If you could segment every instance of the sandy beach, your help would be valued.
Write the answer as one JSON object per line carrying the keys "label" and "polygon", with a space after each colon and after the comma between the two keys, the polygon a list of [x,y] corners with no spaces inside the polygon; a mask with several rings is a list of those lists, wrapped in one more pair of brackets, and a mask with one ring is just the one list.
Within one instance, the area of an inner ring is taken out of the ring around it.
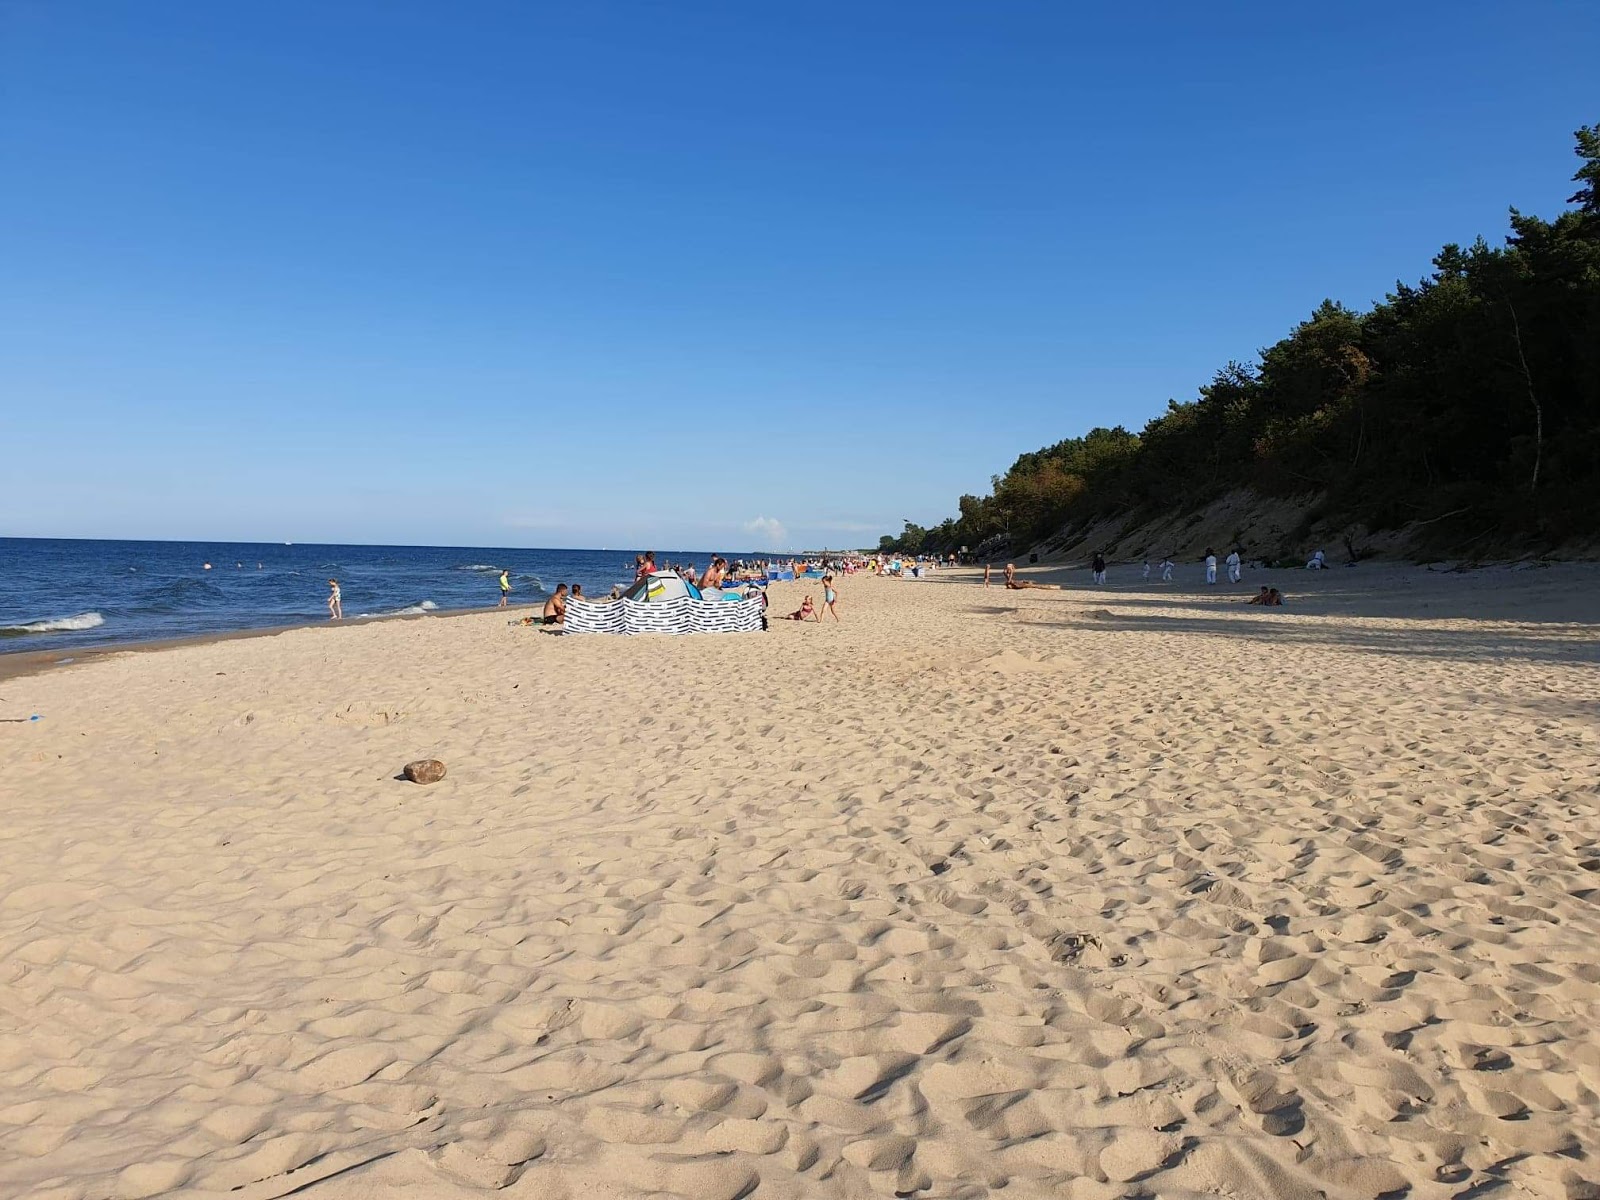
{"label": "sandy beach", "polygon": [[[29,1198],[478,1196],[567,1197],[1594,1197],[1600,1182],[1600,566],[1576,564],[1452,573],[1407,566],[1248,575],[1242,587],[1204,589],[1192,563],[1182,584],[1086,588],[1087,572],[1032,573],[1066,590],[983,590],[970,570],[912,583],[851,576],[840,585],[844,622],[726,638],[555,638],[492,613],[305,630],[113,655],[0,682],[0,1196]],[[395,777],[421,756],[444,760],[447,778],[426,788]],[[1264,581],[1286,589],[1290,607],[1266,612],[1238,603]],[[778,584],[772,613],[795,608],[805,584]]]}

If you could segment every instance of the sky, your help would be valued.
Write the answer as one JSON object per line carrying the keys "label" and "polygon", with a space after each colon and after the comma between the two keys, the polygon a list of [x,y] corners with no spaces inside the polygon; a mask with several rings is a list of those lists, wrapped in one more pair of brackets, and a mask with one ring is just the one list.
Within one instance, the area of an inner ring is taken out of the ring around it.
{"label": "sky", "polygon": [[1423,275],[1441,244],[1504,236],[1508,206],[1552,216],[1573,190],[1572,130],[1600,119],[1600,3],[1158,3],[1088,6],[1049,0],[752,3],[748,0],[529,2],[372,0],[0,0],[0,535],[562,547],[793,548],[871,544],[909,519],[932,525],[1023,453],[1103,424],[1138,429],[1233,358],[1249,360],[1329,297],[1360,307]]}

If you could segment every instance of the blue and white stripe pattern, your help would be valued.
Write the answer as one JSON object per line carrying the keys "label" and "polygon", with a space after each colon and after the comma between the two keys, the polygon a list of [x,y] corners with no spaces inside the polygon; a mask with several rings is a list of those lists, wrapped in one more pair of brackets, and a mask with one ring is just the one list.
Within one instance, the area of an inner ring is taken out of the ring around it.
{"label": "blue and white stripe pattern", "polygon": [[625,599],[611,602],[568,600],[564,629],[570,633],[641,634],[733,633],[756,632],[761,629],[761,600],[711,601],[682,597],[667,601],[648,602]]}

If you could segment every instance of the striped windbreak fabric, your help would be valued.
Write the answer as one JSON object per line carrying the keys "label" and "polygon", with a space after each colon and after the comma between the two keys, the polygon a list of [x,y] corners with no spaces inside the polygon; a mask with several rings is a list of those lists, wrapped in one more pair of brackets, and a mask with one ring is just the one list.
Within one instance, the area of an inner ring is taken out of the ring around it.
{"label": "striped windbreak fabric", "polygon": [[738,633],[756,632],[761,629],[761,604],[760,600],[712,601],[682,597],[666,601],[649,602],[626,599],[606,601],[569,600],[566,611],[565,630],[570,633],[638,634]]}

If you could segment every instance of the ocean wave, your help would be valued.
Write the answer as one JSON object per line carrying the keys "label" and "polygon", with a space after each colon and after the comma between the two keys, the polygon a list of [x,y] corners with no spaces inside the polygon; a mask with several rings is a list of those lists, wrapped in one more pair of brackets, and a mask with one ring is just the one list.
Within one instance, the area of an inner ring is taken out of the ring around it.
{"label": "ocean wave", "polygon": [[358,614],[358,619],[368,619],[389,617],[426,615],[437,610],[437,604],[430,600],[423,600],[417,604],[394,610],[378,613],[366,613]]}
{"label": "ocean wave", "polygon": [[501,568],[495,565],[483,564],[467,564],[455,566],[455,570],[475,572],[498,572]]}
{"label": "ocean wave", "polygon": [[12,637],[57,632],[88,630],[104,624],[104,618],[99,612],[91,611],[68,617],[44,620],[12,626],[0,626],[0,637]]}

